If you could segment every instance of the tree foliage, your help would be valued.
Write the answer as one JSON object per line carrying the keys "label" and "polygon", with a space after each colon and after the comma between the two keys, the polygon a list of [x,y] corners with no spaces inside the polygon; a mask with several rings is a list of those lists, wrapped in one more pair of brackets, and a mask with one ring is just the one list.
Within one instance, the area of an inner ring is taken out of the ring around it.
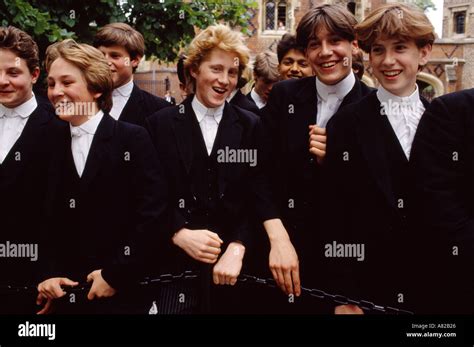
{"label": "tree foliage", "polygon": [[94,35],[99,27],[112,22],[124,22],[130,24],[143,34],[147,49],[147,55],[151,55],[164,62],[174,61],[181,48],[191,41],[195,33],[195,28],[202,28],[223,21],[247,34],[253,8],[258,7],[255,0],[145,0],[129,0],[120,4],[115,0],[29,0],[0,0],[0,21],[1,26],[14,25],[31,34],[40,47],[42,53],[49,44],[60,40],[71,37],[83,42],[91,43]]}

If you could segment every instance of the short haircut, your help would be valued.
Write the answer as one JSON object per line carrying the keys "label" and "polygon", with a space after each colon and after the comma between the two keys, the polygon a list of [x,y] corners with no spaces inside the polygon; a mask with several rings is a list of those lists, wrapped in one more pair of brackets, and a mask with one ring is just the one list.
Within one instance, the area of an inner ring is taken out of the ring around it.
{"label": "short haircut", "polygon": [[69,63],[79,68],[86,81],[88,90],[93,93],[102,93],[97,102],[100,109],[108,113],[112,107],[112,101],[113,81],[111,71],[107,62],[103,54],[98,49],[86,44],[80,44],[71,39],[68,39],[49,46],[46,51],[46,59],[45,61],[46,69],[49,73],[52,64],[56,59],[61,58],[65,60]]}
{"label": "short haircut", "polygon": [[433,26],[422,10],[414,6],[401,3],[389,3],[381,6],[374,10],[359,24],[355,28],[360,47],[365,51],[369,53],[374,42],[381,37],[398,37],[407,40],[414,40],[418,48],[426,46],[428,44],[433,44],[435,37]]}
{"label": "short haircut", "polygon": [[299,51],[304,54],[305,48],[307,47],[301,46],[297,43],[296,36],[288,33],[284,35],[283,36],[279,42],[278,41],[277,50],[278,62],[281,63],[283,59],[288,52],[293,49]]}
{"label": "short haircut", "polygon": [[37,45],[35,41],[25,32],[17,28],[12,26],[6,27],[0,27],[0,48],[8,50],[14,53],[20,58],[25,60],[27,65],[30,72],[31,73],[40,66],[39,61],[39,50]]}
{"label": "short haircut", "polygon": [[324,27],[331,33],[335,34],[346,40],[351,41],[355,41],[355,34],[354,27],[357,23],[357,21],[352,13],[344,6],[337,4],[325,4],[311,9],[303,17],[299,23],[296,32],[296,38],[299,45],[306,48],[310,40],[316,37],[316,31]]}
{"label": "short haircut", "polygon": [[270,51],[266,51],[260,53],[256,56],[253,70],[256,77],[265,79],[268,82],[278,81],[280,77],[278,69],[278,60],[276,54]]}
{"label": "short haircut", "polygon": [[243,71],[247,65],[249,60],[249,50],[244,43],[243,34],[237,31],[231,29],[227,26],[222,24],[209,26],[195,37],[190,44],[187,50],[187,57],[184,62],[185,78],[187,83],[194,85],[196,80],[191,75],[191,70],[197,70],[203,61],[205,61],[213,49],[217,48],[227,52],[233,53],[237,54],[239,66],[239,77],[241,76]]}
{"label": "short haircut", "polygon": [[[132,60],[138,57],[143,57],[145,53],[145,42],[142,34],[126,23],[110,23],[101,28],[96,34],[93,41],[94,48],[95,47],[103,46],[108,47],[116,45],[124,47]],[[135,71],[136,67],[132,70]]]}

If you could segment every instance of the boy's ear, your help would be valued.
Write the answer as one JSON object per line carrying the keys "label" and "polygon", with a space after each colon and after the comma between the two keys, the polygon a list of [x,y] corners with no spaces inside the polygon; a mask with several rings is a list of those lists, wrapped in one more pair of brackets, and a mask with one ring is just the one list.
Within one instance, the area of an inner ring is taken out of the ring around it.
{"label": "boy's ear", "polygon": [[131,63],[132,68],[136,68],[139,64],[142,58],[143,57],[139,55],[138,54],[135,58],[131,59],[130,63]]}
{"label": "boy's ear", "polygon": [[102,95],[102,93],[96,93],[93,95],[94,99],[94,100],[98,100]]}
{"label": "boy's ear", "polygon": [[32,84],[35,84],[37,81],[40,75],[40,71],[39,67],[36,67],[31,74],[32,78]]}
{"label": "boy's ear", "polygon": [[191,66],[189,72],[191,76],[195,79],[196,79],[198,74],[199,68],[194,67],[196,66]]}
{"label": "boy's ear", "polygon": [[428,61],[431,54],[432,49],[432,45],[430,44],[428,44],[420,48],[419,49],[420,56],[419,61],[419,65],[422,66],[426,65]]}
{"label": "boy's ear", "polygon": [[351,41],[352,54],[353,56],[358,54],[360,49],[358,45],[358,41],[356,40],[352,40],[354,41]]}

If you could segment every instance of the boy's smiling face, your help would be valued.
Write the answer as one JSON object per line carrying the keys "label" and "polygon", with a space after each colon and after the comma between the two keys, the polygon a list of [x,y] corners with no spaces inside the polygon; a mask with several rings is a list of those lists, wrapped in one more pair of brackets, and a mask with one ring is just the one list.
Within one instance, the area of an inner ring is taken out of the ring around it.
{"label": "boy's smiling face", "polygon": [[131,80],[133,73],[133,69],[138,66],[140,61],[141,57],[136,57],[135,59],[131,59],[130,55],[124,47],[117,45],[112,46],[99,46],[98,48],[104,55],[108,62],[112,72],[112,76],[115,89],[127,83]]}
{"label": "boy's smiling face", "polygon": [[374,75],[386,90],[395,95],[402,97],[411,95],[415,89],[417,75],[419,66],[427,63],[432,48],[429,44],[421,48],[417,47],[415,41],[399,38],[392,38],[380,37],[374,41],[371,47],[370,55],[370,63],[372,67]]}
{"label": "boy's smiling face", "polygon": [[238,57],[236,53],[225,51],[215,47],[202,62],[197,69],[191,69],[191,76],[195,78],[196,90],[196,96],[203,105],[209,108],[215,108],[225,103],[227,97],[236,87],[239,75],[239,68]]}
{"label": "boy's smiling face", "polygon": [[9,108],[14,108],[29,100],[32,96],[32,89],[33,85],[37,80],[39,76],[39,68],[34,69],[33,73],[31,73],[25,60],[20,58],[14,53],[8,49],[0,48],[0,103]]}
{"label": "boy's smiling face", "polygon": [[348,41],[337,34],[329,32],[325,26],[321,26],[316,29],[316,36],[308,42],[306,53],[307,60],[311,65],[316,75],[320,81],[327,85],[333,85],[339,82],[352,72],[352,54],[356,54],[358,50],[357,41]]}

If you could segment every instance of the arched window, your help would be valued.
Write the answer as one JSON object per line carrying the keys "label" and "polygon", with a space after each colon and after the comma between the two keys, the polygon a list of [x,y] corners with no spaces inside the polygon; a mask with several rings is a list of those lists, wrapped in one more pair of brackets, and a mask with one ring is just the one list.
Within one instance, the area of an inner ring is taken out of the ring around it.
{"label": "arched window", "polygon": [[290,28],[287,28],[289,23],[288,24],[287,5],[287,1],[283,0],[265,0],[263,8],[264,8],[264,14],[263,19],[264,21],[263,26],[264,30],[281,31],[286,31]]}

